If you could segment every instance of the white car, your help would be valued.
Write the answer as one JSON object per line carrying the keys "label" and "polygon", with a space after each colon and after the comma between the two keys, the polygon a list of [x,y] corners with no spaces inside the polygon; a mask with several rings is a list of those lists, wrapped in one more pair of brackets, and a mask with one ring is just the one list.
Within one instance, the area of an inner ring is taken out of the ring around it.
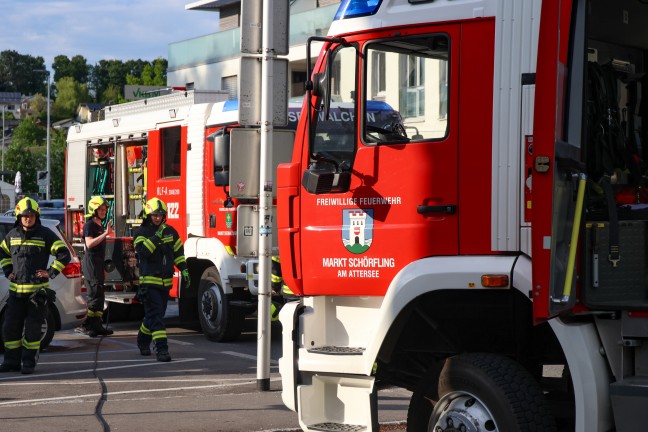
{"label": "white car", "polygon": [[[67,246],[72,256],[72,260],[55,279],[50,280],[50,288],[56,292],[56,300],[54,304],[50,304],[46,319],[43,325],[43,334],[41,340],[41,350],[48,347],[54,336],[55,330],[69,329],[78,326],[85,319],[87,312],[87,304],[82,294],[82,277],[80,260],[67,240],[58,228],[59,221],[41,218],[42,225],[54,231]],[[6,304],[9,294],[9,282],[0,270],[0,327],[4,320]],[[15,217],[9,216],[0,216],[0,242],[14,226]],[[2,341],[2,335],[0,331],[0,350],[5,350]],[[54,258],[50,257],[50,265]]]}

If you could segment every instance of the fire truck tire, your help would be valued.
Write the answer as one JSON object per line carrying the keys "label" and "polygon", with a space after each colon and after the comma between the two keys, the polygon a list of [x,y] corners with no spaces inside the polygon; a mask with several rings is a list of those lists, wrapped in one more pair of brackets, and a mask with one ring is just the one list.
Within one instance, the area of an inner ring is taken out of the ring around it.
{"label": "fire truck tire", "polygon": [[[48,310],[47,315],[42,327],[42,331],[41,342],[40,346],[41,350],[45,350],[50,344],[53,339],[55,332],[56,326],[56,322],[53,311],[49,307]],[[4,345],[2,337],[2,329],[4,321],[4,310],[0,315],[0,353],[4,353]]]}
{"label": "fire truck tire", "polygon": [[[504,356],[487,353],[470,353],[452,357],[447,360],[439,377],[438,388],[439,399],[432,410],[422,409],[417,412],[412,409],[412,403],[408,414],[408,431],[449,431],[464,430],[468,432],[476,430],[518,432],[536,431],[541,432],[556,432],[556,424],[540,388],[529,372],[516,362]],[[413,394],[412,401],[417,396]]]}
{"label": "fire truck tire", "polygon": [[205,270],[200,280],[198,296],[199,319],[202,330],[207,339],[218,342],[223,342],[236,340],[240,335],[243,327],[245,316],[244,311],[239,308],[230,306],[230,297],[224,293],[220,277],[216,269],[212,267]]}

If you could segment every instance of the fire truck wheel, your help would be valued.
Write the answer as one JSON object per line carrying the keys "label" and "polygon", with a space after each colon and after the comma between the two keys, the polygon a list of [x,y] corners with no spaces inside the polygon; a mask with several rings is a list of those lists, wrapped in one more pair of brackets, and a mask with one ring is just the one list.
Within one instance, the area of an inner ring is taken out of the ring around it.
{"label": "fire truck wheel", "polygon": [[223,291],[220,277],[217,270],[213,267],[207,269],[203,274],[200,281],[198,296],[198,303],[200,324],[204,334],[209,340],[223,342],[235,340],[240,336],[245,318],[245,315],[241,309],[230,305],[230,298]]}
{"label": "fire truck wheel", "polygon": [[473,432],[477,431],[512,432],[534,431],[543,432],[556,432],[555,420],[547,407],[546,401],[540,388],[529,372],[516,362],[504,356],[487,353],[468,353],[449,358],[445,363],[440,375],[438,386],[439,399],[427,421],[427,431],[460,431]]}

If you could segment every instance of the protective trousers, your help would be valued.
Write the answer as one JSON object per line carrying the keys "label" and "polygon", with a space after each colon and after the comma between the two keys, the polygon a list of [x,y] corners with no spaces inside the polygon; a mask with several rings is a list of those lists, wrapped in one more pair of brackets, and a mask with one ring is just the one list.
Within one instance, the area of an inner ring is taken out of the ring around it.
{"label": "protective trousers", "polygon": [[47,303],[40,304],[32,302],[29,297],[20,297],[10,296],[8,300],[3,328],[2,330],[5,350],[4,359],[4,364],[19,368],[22,360],[23,367],[34,368],[37,362],[40,346],[40,342],[42,330],[42,325],[47,313]]}
{"label": "protective trousers", "polygon": [[144,317],[143,322],[138,333],[137,341],[138,347],[149,347],[152,340],[158,352],[162,349],[168,350],[167,333],[164,320],[165,315],[169,298],[169,288],[153,285],[146,285],[146,294],[144,300]]}
{"label": "protective trousers", "polygon": [[87,259],[87,256],[84,256],[83,265],[85,284],[87,291],[88,317],[97,317],[101,318],[103,314],[105,300],[104,287],[104,272],[103,263],[95,262],[91,259]]}

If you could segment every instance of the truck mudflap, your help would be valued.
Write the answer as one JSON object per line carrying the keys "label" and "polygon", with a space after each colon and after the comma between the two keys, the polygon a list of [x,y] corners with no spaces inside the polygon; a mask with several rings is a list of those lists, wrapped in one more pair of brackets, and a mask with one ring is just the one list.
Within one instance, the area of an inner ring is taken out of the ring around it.
{"label": "truck mudflap", "polygon": [[296,301],[286,303],[282,308],[279,314],[279,318],[282,325],[282,356],[279,360],[279,369],[282,381],[282,399],[285,406],[295,412],[297,408],[297,355],[299,346],[298,335],[298,320],[303,307],[301,302]]}

